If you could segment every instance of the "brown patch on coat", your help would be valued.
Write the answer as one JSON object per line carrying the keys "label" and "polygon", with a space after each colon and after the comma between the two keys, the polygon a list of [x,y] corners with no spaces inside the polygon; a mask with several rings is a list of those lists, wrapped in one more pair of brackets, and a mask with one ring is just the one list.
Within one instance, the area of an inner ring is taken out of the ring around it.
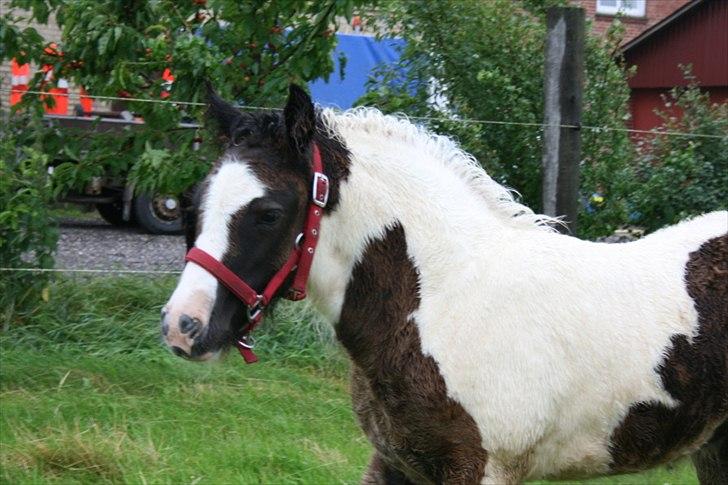
{"label": "brown patch on coat", "polygon": [[709,442],[692,455],[692,460],[696,469],[696,473],[701,484],[724,484],[728,483],[728,420],[721,427],[716,430]]}
{"label": "brown patch on coat", "polygon": [[698,316],[698,333],[691,341],[684,335],[674,335],[671,340],[672,345],[663,362],[656,370],[660,374],[663,387],[679,404],[673,409],[660,404],[644,402],[634,404],[623,421],[611,436],[612,471],[617,472],[635,471],[669,461],[702,445],[728,417],[728,234],[708,240],[696,251],[690,254],[685,273],[687,292],[693,300]]}
{"label": "brown patch on coat", "polygon": [[404,478],[417,483],[479,483],[483,476],[488,453],[481,447],[481,437],[474,421],[461,405],[448,397],[445,383],[434,360],[422,353],[420,338],[416,324],[409,317],[419,306],[419,275],[408,255],[404,229],[398,224],[388,229],[381,239],[370,242],[361,259],[352,272],[336,333],[353,361],[352,384],[353,404],[361,425],[377,452],[365,479],[371,482],[386,482],[386,476],[405,484]]}

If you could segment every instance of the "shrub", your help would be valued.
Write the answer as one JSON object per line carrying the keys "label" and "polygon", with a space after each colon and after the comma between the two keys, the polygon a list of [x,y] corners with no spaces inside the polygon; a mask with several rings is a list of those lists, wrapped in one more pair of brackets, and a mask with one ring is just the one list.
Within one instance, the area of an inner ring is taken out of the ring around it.
{"label": "shrub", "polygon": [[[49,268],[53,266],[53,255],[57,239],[57,232],[48,207],[52,197],[51,189],[46,170],[47,157],[35,149],[27,147],[21,148],[16,145],[16,139],[11,132],[2,132],[0,143],[0,268]],[[3,310],[1,318],[5,329],[13,321],[33,311],[42,300],[48,279],[47,274],[32,272],[4,272],[0,272],[0,306]]]}
{"label": "shrub", "polygon": [[[494,179],[519,191],[526,204],[537,210],[541,204],[542,129],[537,125],[543,122],[543,87],[544,41],[546,37],[545,6],[543,2],[523,1],[515,6],[511,0],[443,0],[429,3],[395,2],[388,9],[388,24],[407,41],[400,65],[380,71],[370,84],[370,92],[360,100],[361,104],[375,105],[386,111],[450,119],[426,123],[434,130],[457,138],[464,149],[474,155]],[[633,158],[633,149],[625,131],[583,131],[583,155],[581,192],[584,202],[578,225],[580,235],[590,237],[609,233],[627,219],[626,196],[630,187],[629,165]],[[627,73],[614,56],[621,36],[618,23],[605,41],[587,34],[586,43],[583,125],[623,129],[627,114],[629,91],[626,81]],[[463,123],[462,118],[493,120],[506,124]],[[589,203],[592,194],[598,194],[599,204]],[[565,3],[552,0],[546,4]]]}
{"label": "shrub", "polygon": [[[664,132],[688,132],[712,137],[694,137],[654,134],[642,140],[636,168],[640,189],[633,194],[634,220],[649,230],[653,230],[691,216],[728,207],[728,103],[711,104],[708,94],[701,91],[687,69],[686,78],[693,80],[687,88],[675,88],[665,99],[665,109],[660,114],[664,122]],[[682,116],[675,116],[681,112]]]}

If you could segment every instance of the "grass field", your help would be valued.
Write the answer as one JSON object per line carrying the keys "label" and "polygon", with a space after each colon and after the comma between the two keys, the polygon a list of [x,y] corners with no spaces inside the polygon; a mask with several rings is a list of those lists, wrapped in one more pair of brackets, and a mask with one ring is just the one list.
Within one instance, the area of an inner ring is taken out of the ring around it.
{"label": "grass field", "polygon": [[[346,361],[331,343],[331,334],[309,311],[281,305],[259,339],[261,363],[247,366],[236,356],[212,365],[192,364],[172,356],[158,344],[158,311],[174,284],[171,279],[106,278],[59,281],[52,286],[50,303],[25,321],[0,336],[0,483],[136,483],[213,484],[238,483],[357,483],[367,463],[371,448],[356,425],[349,404]],[[661,469],[646,474],[607,478],[584,483],[623,484],[697,483],[690,463],[683,463],[670,470]]]}

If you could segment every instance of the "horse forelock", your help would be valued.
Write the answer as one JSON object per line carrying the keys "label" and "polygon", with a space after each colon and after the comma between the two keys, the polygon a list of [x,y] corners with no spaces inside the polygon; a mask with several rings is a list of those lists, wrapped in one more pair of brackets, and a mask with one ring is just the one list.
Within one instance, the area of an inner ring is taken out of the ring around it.
{"label": "horse forelock", "polygon": [[405,115],[386,115],[377,109],[369,107],[358,107],[343,112],[327,109],[321,110],[320,115],[327,136],[339,140],[346,146],[346,138],[357,131],[380,135],[385,139],[396,140],[418,146],[434,155],[433,159],[459,176],[468,188],[478,195],[499,219],[507,225],[520,228],[553,231],[555,226],[563,223],[559,219],[538,213],[517,201],[518,192],[500,184],[490,177],[474,157],[462,150],[452,138],[433,133],[424,127],[411,122]]}

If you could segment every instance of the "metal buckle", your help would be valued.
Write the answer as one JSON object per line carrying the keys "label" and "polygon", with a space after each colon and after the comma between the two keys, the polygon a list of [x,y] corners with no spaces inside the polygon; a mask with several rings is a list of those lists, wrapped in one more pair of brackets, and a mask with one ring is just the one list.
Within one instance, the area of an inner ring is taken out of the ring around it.
{"label": "metal buckle", "polygon": [[305,233],[299,233],[299,234],[296,238],[294,245],[294,248],[297,249],[301,247],[301,243],[303,242],[304,234]]}
{"label": "metal buckle", "polygon": [[[312,199],[314,204],[322,208],[326,206],[328,200],[329,194],[329,181],[328,177],[324,174],[320,172],[314,172],[313,182]],[[319,191],[319,187],[321,184],[321,191]]]}
{"label": "metal buckle", "polygon": [[264,309],[264,305],[262,303],[263,298],[262,295],[258,295],[255,303],[247,308],[247,315],[250,322],[257,322],[261,315]]}
{"label": "metal buckle", "polygon": [[255,346],[255,340],[252,336],[252,335],[247,334],[242,336],[238,339],[237,344],[242,347],[249,349],[253,349]]}

